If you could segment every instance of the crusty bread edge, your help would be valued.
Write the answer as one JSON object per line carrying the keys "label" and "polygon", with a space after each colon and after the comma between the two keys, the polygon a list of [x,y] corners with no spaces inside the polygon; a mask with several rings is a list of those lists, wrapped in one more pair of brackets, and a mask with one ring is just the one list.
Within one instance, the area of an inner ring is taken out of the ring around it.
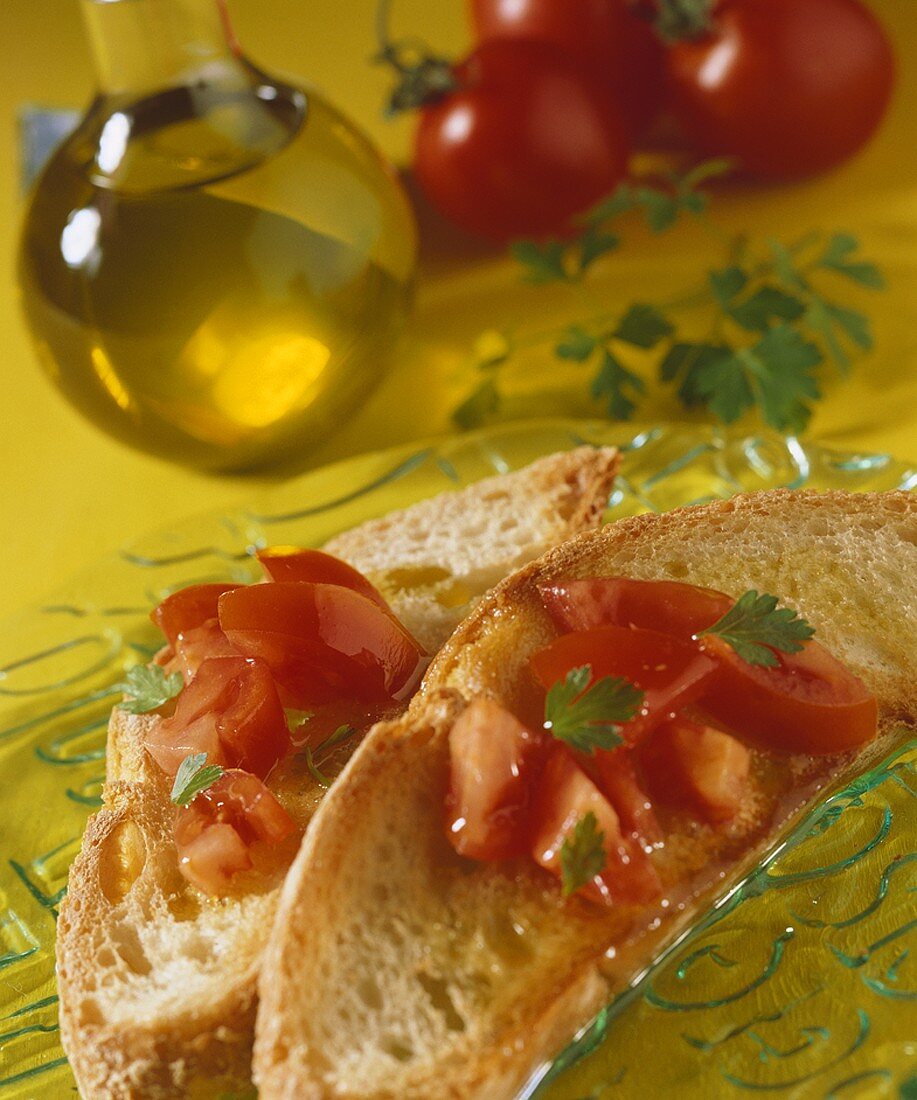
{"label": "crusty bread edge", "polygon": [[[257,969],[223,981],[219,999],[204,1012],[191,1011],[166,1027],[110,1027],[97,1033],[90,1048],[81,1040],[75,1003],[80,961],[78,949],[58,949],[57,982],[60,995],[61,1040],[77,1078],[93,1097],[179,1096],[195,1075],[221,1075],[241,1082],[250,1078],[258,977]],[[108,729],[106,806],[89,820],[81,850],[70,873],[71,890],[62,902],[58,928],[58,943],[79,942],[83,919],[73,906],[91,891],[99,891],[99,853],[104,842],[131,814],[131,806],[147,772],[142,750],[136,751],[150,717],[130,715],[115,709]],[[531,485],[551,489],[562,476],[573,488],[575,505],[562,524],[566,536],[580,533],[600,524],[620,461],[617,449],[585,446],[541,460],[538,477]],[[502,475],[484,480],[496,483]]]}

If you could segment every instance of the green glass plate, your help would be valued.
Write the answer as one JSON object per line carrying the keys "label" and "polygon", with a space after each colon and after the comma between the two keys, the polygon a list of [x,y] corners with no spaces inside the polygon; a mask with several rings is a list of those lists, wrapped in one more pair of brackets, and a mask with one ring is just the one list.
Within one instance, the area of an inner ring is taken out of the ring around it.
{"label": "green glass plate", "polygon": [[[6,623],[0,638],[0,1100],[73,1096],[73,1082],[59,1043],[53,963],[56,913],[88,814],[100,803],[107,718],[126,665],[151,655],[158,643],[147,613],[166,593],[189,583],[215,579],[252,580],[254,548],[273,543],[316,545],[360,521],[584,442],[621,445],[623,467],[607,509],[609,519],[780,485],[859,490],[917,487],[917,469],[885,455],[843,454],[775,435],[725,436],[708,427],[664,426],[641,429],[602,422],[550,421],[500,427],[468,436],[362,456],[303,476],[231,512],[206,514],[135,541],[73,581],[45,604]],[[896,754],[821,805],[776,853],[613,1006],[560,1058],[547,1083],[532,1082],[528,1093],[561,1098],[669,1096],[730,1098],[751,1092],[798,1097],[917,1096],[917,972],[914,809],[916,748]]]}

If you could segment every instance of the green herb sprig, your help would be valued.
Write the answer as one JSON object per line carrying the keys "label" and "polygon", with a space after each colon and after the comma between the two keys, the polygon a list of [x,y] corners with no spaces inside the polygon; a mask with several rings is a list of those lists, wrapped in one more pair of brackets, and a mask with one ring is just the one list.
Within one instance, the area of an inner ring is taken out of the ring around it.
{"label": "green herb sprig", "polygon": [[223,768],[219,765],[208,765],[206,752],[188,755],[182,762],[178,769],[170,796],[173,803],[180,806],[187,806],[200,794],[210,788],[223,774]]}
{"label": "green herb sprig", "polygon": [[136,715],[148,713],[157,709],[180,693],[184,685],[182,674],[177,671],[166,675],[162,667],[154,664],[142,665],[137,664],[127,671],[125,682],[116,686],[128,697],[117,706],[127,713]]}
{"label": "green herb sprig", "polygon": [[604,849],[604,833],[598,829],[597,817],[589,810],[576,824],[572,833],[565,838],[560,851],[560,859],[562,878],[562,889],[564,896],[569,896],[590,882],[605,869],[606,857]]}
{"label": "green herb sprig", "polygon": [[357,731],[355,727],[345,724],[340,726],[325,740],[318,745],[314,751],[308,745],[304,750],[303,754],[307,768],[314,779],[324,788],[330,788],[332,780],[323,773],[317,763],[316,758],[323,760],[333,748],[355,735]]}
{"label": "green herb sprig", "polygon": [[597,749],[608,750],[622,743],[619,726],[635,717],[643,703],[644,693],[627,680],[608,676],[592,681],[592,665],[585,665],[571,669],[564,678],[551,686],[546,696],[544,726],[553,736],[581,752],[592,754]]}
{"label": "green herb sprig", "polygon": [[801,651],[804,643],[815,634],[814,628],[793,609],[777,607],[777,597],[750,590],[744,593],[730,610],[698,636],[715,635],[730,645],[740,658],[750,664],[767,667],[777,667],[780,663],[773,650],[793,654]]}
{"label": "green herb sprig", "polygon": [[[869,317],[833,298],[839,278],[871,291],[886,286],[878,267],[859,256],[859,240],[847,233],[811,233],[788,245],[776,239],[753,242],[743,235],[729,237],[711,220],[705,183],[732,170],[730,161],[718,160],[703,163],[684,175],[671,174],[655,184],[623,185],[579,220],[577,233],[565,240],[518,241],[510,251],[523,268],[522,279],[535,285],[562,284],[580,288],[595,265],[621,246],[623,221],[641,217],[653,233],[660,234],[684,218],[692,218],[726,248],[724,262],[707,272],[702,283],[676,299],[659,303],[639,302],[518,341],[498,330],[489,330],[476,341],[474,359],[482,377],[452,414],[457,425],[467,429],[482,424],[499,412],[503,401],[502,378],[520,349],[549,345],[557,359],[591,368],[590,392],[615,420],[630,419],[647,393],[646,375],[655,376],[662,387],[671,387],[686,409],[701,409],[727,425],[755,409],[766,423],[783,433],[804,431],[821,394],[820,367],[829,362],[844,376],[856,355],[874,347]],[[632,367],[635,357],[646,361],[648,370],[638,374]],[[679,317],[689,310],[691,325]],[[698,311],[707,317],[698,329]]]}

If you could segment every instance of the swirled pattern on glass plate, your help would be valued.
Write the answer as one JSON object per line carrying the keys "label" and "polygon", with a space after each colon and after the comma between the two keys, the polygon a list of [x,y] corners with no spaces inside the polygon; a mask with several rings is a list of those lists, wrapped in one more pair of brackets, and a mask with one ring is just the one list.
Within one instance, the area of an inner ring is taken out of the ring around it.
{"label": "swirled pattern on glass plate", "polygon": [[[211,579],[252,580],[255,549],[273,543],[317,545],[358,522],[580,443],[617,444],[623,449],[622,470],[609,503],[607,519],[783,485],[860,490],[917,487],[917,469],[885,455],[843,454],[775,435],[723,435],[708,427],[660,426],[640,430],[601,422],[547,421],[500,427],[460,438],[363,456],[297,478],[229,513],[210,513],[136,540],[0,631],[0,1076],[0,1100],[72,1095],[73,1083],[59,1042],[53,966],[55,916],[88,814],[100,804],[107,719],[126,666],[149,657],[158,644],[147,613],[165,594],[187,584]],[[562,1058],[538,1094],[561,1098],[770,1095],[859,1097],[917,1095],[914,1016],[917,1000],[914,891],[917,872],[914,814],[917,750],[900,752],[821,804],[770,859],[670,952],[636,988],[619,998]]]}

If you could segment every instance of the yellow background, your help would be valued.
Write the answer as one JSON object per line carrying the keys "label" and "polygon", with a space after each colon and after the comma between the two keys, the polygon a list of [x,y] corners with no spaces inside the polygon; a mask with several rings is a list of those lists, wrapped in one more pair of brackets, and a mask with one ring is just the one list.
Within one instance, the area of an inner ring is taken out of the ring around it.
{"label": "yellow background", "polygon": [[[199,511],[237,502],[253,492],[255,478],[216,479],[125,450],[72,412],[38,371],[16,303],[14,260],[21,201],[15,112],[24,104],[81,107],[92,91],[91,69],[75,0],[0,0],[0,367],[4,381],[0,419],[0,512],[5,560],[0,598],[0,617],[48,595],[67,577],[137,535]],[[895,104],[881,132],[864,155],[828,178],[791,187],[732,190],[715,201],[715,215],[725,228],[790,238],[810,228],[846,228],[860,235],[866,254],[880,262],[890,285],[882,295],[853,294],[844,300],[874,315],[878,349],[844,383],[832,379],[810,430],[815,437],[848,449],[886,450],[917,459],[917,174],[917,4],[912,0],[874,0],[899,49],[899,82]],[[425,216],[423,260],[415,319],[397,366],[362,410],[310,457],[313,464],[448,429],[448,410],[469,385],[468,350],[480,330],[497,325],[520,331],[577,316],[575,299],[518,285],[516,268],[496,252],[468,241]],[[301,75],[319,87],[398,160],[407,159],[411,121],[387,122],[380,112],[390,78],[370,62],[374,0],[229,0],[237,31],[249,54],[264,67]],[[608,302],[664,297],[693,283],[719,256],[703,238],[689,228],[659,240],[641,236],[616,258],[595,290]],[[578,377],[559,376],[550,358],[532,365],[510,409],[514,414],[596,414]],[[398,31],[419,31],[440,49],[458,53],[469,41],[461,0],[401,0],[396,6]],[[642,412],[653,419],[682,415],[677,407],[660,397]]]}

